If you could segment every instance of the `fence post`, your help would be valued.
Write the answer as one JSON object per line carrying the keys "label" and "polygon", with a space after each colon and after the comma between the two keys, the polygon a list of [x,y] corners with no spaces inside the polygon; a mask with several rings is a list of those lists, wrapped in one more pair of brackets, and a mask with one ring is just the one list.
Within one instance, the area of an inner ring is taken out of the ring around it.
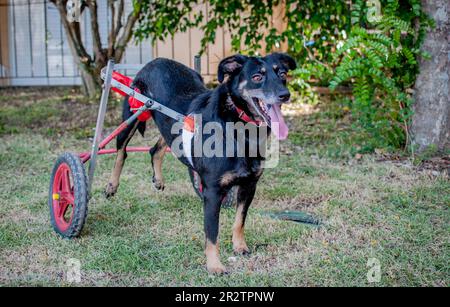
{"label": "fence post", "polygon": [[201,74],[201,57],[200,55],[196,55],[194,58],[194,68],[197,73]]}

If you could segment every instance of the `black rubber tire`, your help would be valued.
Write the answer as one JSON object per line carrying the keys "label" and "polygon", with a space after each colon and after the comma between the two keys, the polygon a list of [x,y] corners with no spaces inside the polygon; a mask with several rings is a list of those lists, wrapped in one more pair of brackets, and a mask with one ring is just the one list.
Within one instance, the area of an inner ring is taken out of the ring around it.
{"label": "black rubber tire", "polygon": [[[48,203],[50,211],[50,218],[54,231],[64,238],[71,239],[79,237],[87,219],[88,209],[88,203],[89,199],[88,194],[88,181],[83,164],[79,157],[77,155],[70,153],[65,153],[59,156],[53,168],[50,182]],[[53,209],[53,183],[57,171],[59,167],[63,163],[67,164],[71,170],[74,188],[74,201],[75,203],[72,221],[69,228],[65,231],[61,231],[56,225]]]}
{"label": "black rubber tire", "polygon": [[[231,208],[235,207],[236,201],[236,195],[237,187],[233,187],[224,199],[222,203],[222,207],[225,208]],[[203,196],[201,191],[200,190],[200,185],[201,183],[200,178],[196,172],[195,172],[191,169],[189,169],[189,174],[191,182],[196,193],[203,200]]]}

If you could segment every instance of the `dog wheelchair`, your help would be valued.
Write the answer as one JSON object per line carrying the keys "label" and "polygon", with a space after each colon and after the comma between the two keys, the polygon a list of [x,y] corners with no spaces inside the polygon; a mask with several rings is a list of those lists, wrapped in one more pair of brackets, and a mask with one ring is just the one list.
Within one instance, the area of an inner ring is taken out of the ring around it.
{"label": "dog wheelchair", "polygon": [[[98,156],[118,153],[116,149],[106,149],[107,145],[111,143],[119,134],[137,120],[142,121],[150,121],[152,112],[159,112],[183,124],[184,129],[194,130],[194,119],[179,113],[140,93],[140,91],[131,87],[133,80],[117,71],[131,69],[141,69],[140,65],[116,64],[111,59],[101,73],[101,77],[104,81],[95,131],[92,147],[90,151],[76,154],[67,152],[59,156],[53,167],[50,182],[48,203],[50,211],[51,223],[56,233],[65,238],[71,239],[80,236],[87,218],[89,200],[91,195],[97,161]],[[125,121],[110,134],[106,138],[102,139],[106,110],[109,97],[111,90],[123,96],[129,96],[129,103],[134,115]],[[189,168],[189,175],[193,186],[198,196],[203,198],[203,187],[199,175],[193,170]],[[222,207],[233,207],[237,190],[232,189],[223,200]],[[125,152],[149,152],[151,147],[127,147]],[[199,72],[199,58],[196,58],[196,68]],[[85,166],[89,162],[86,173]]]}

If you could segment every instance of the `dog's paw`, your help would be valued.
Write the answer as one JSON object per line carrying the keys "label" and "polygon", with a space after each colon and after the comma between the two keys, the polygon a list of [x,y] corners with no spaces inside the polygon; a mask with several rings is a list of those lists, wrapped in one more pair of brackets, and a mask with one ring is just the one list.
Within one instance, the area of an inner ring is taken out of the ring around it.
{"label": "dog's paw", "polygon": [[250,250],[246,244],[244,243],[245,244],[241,244],[237,246],[234,246],[233,248],[234,254],[237,255],[247,256],[251,254]]}
{"label": "dog's paw", "polygon": [[113,184],[109,183],[108,184],[104,192],[106,198],[108,199],[114,197],[117,192],[118,187],[114,187]]}
{"label": "dog's paw", "polygon": [[157,180],[154,176],[152,179],[153,187],[156,189],[154,190],[160,191],[164,191],[165,187],[164,182],[160,180]]}
{"label": "dog's paw", "polygon": [[220,263],[216,263],[214,264],[209,264],[207,265],[207,269],[210,274],[225,275],[229,274],[225,266]]}

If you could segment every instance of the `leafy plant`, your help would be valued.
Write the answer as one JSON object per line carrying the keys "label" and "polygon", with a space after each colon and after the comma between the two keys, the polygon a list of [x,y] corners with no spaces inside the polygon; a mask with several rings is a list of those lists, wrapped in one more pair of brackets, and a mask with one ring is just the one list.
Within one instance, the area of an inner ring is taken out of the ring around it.
{"label": "leafy plant", "polygon": [[333,62],[339,63],[335,70],[335,74],[330,82],[330,88],[335,89],[340,84],[352,84],[354,99],[352,109],[359,124],[371,134],[383,147],[392,146],[398,147],[409,143],[409,133],[408,128],[411,111],[411,91],[418,73],[418,56],[427,57],[419,48],[422,42],[426,27],[432,23],[421,11],[420,1],[416,0],[399,2],[395,0],[383,1],[383,10],[382,15],[371,23],[367,20],[369,16],[366,5],[369,1],[357,0],[352,12],[352,24],[349,37],[338,49],[334,56]]}

